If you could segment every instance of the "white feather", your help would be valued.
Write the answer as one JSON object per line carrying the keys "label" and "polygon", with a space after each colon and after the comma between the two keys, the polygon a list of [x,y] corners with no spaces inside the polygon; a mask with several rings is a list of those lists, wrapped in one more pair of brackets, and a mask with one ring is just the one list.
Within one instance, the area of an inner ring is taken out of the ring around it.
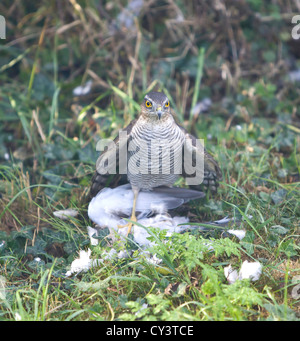
{"label": "white feather", "polygon": [[233,269],[231,265],[228,266],[224,268],[224,272],[225,276],[226,277],[229,284],[233,284],[236,280],[250,279],[252,281],[257,281],[260,277],[262,273],[262,265],[258,262],[248,262],[246,259],[242,264],[241,268],[238,273],[238,271]]}
{"label": "white feather", "polygon": [[74,209],[69,208],[64,210],[54,211],[53,214],[54,216],[63,220],[67,220],[71,218],[69,217],[76,217],[78,215],[78,211]]}
{"label": "white feather", "polygon": [[238,271],[232,268],[231,263],[230,265],[224,268],[224,274],[229,284],[232,284],[237,280],[239,276]]}
{"label": "white feather", "polygon": [[239,279],[249,279],[253,281],[257,281],[260,277],[262,272],[262,265],[258,262],[248,262],[246,259],[243,263],[239,273]]}
{"label": "white feather", "polygon": [[231,229],[227,231],[229,233],[236,236],[239,240],[241,240],[245,237],[246,233],[246,231],[244,230],[237,230]]}

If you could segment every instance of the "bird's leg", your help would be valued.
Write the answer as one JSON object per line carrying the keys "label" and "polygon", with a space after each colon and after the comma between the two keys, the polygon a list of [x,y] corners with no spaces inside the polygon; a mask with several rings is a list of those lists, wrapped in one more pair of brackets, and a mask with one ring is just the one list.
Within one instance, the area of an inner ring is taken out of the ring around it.
{"label": "bird's leg", "polygon": [[[130,220],[136,222],[137,220],[135,213],[137,197],[138,197],[139,191],[138,189],[134,188],[133,190],[132,188],[134,195],[132,211],[131,215]],[[119,228],[129,227],[128,228],[127,237],[131,231],[131,230],[133,223],[131,222],[126,223],[128,224],[122,225],[118,225],[118,229]]]}

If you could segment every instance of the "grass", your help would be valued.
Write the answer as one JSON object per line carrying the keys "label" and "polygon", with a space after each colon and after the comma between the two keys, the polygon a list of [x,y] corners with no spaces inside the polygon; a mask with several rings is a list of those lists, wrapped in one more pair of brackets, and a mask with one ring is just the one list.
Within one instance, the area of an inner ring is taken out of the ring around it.
{"label": "grass", "polygon": [[[43,1],[38,4],[21,4],[17,1],[0,3],[0,13],[7,21],[7,39],[0,42],[0,151],[0,320],[162,320],[202,320],[299,320],[299,296],[297,292],[300,271],[299,254],[300,172],[299,145],[300,135],[299,86],[288,78],[289,72],[299,68],[299,42],[291,39],[291,16],[299,10],[296,1],[285,2],[245,1],[237,6],[226,0],[219,9],[207,2],[177,0],[143,5],[137,17],[124,23],[121,15],[127,1],[107,2],[71,0],[62,8],[58,2]],[[101,265],[76,276],[64,277],[79,250],[91,248],[93,258],[100,258],[112,248],[121,251],[125,246],[116,241],[108,243],[105,230],[97,246],[91,246],[86,227],[92,224],[87,215],[87,195],[97,156],[96,145],[100,138],[116,137],[118,130],[135,116],[144,94],[152,90],[163,90],[168,95],[179,121],[194,134],[205,139],[206,146],[219,162],[224,176],[217,193],[187,207],[193,224],[220,219],[227,215],[241,220],[247,236],[240,241],[234,236],[225,238],[220,229],[210,229],[204,233],[197,230],[168,237],[162,232],[149,228],[150,235],[157,244],[151,251],[164,261],[158,266],[150,263],[136,245],[128,244],[136,250],[131,257],[106,259]],[[263,266],[263,274],[257,282],[239,281],[229,286],[222,269],[230,264],[238,270],[244,260],[259,261]],[[53,211],[72,207],[80,213],[69,220],[61,220],[53,215]],[[93,82],[91,92],[81,96],[73,96],[73,89],[89,80]],[[211,99],[212,104],[208,111],[193,116],[193,107],[206,98]],[[209,249],[208,239],[215,246]]]}

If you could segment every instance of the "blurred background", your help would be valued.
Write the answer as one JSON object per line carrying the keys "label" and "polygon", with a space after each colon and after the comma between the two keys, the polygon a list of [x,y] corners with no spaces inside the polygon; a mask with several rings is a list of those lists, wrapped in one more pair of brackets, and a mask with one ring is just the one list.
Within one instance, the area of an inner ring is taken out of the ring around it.
{"label": "blurred background", "polygon": [[[87,192],[97,157],[96,144],[101,137],[113,137],[137,115],[140,103],[147,91],[154,90],[164,91],[170,98],[172,106],[179,121],[194,134],[206,140],[206,146],[219,161],[224,174],[224,182],[219,193],[229,196],[225,183],[252,192],[263,183],[256,178],[261,176],[285,183],[299,181],[299,163],[300,41],[292,38],[292,30],[299,31],[292,22],[293,16],[300,13],[300,0],[243,0],[239,1],[221,0],[206,1],[186,0],[76,1],[11,1],[1,0],[0,13],[6,20],[6,39],[0,40],[0,151],[2,203],[4,207],[24,188],[27,193],[24,204],[27,208],[28,201],[40,200],[42,207],[55,203],[79,205]],[[4,226],[13,226],[15,219],[6,209]],[[219,213],[221,204],[216,206]],[[13,200],[12,205],[19,201]]]}

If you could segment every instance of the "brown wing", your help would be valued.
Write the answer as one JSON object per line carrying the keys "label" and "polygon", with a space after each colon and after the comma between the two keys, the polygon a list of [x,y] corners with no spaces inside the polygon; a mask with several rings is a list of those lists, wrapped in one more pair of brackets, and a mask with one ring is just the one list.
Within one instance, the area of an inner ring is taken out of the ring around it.
{"label": "brown wing", "polygon": [[[196,172],[191,174],[191,169],[185,164],[182,164],[182,176],[187,180],[192,179],[197,171],[197,166],[196,157],[199,156],[200,160],[204,160],[204,167],[200,168],[198,173],[202,173],[203,178],[203,182],[199,185],[195,185],[196,189],[198,187],[201,189],[208,189],[208,188],[212,191],[216,191],[218,185],[218,181],[222,179],[222,175],[221,170],[218,164],[214,158],[210,155],[195,137],[187,132],[187,130],[178,124],[178,125],[185,134],[185,147],[183,153],[188,154],[187,156],[192,160],[192,166],[196,167]],[[184,163],[185,158],[183,156],[182,161]],[[201,163],[198,164],[201,165]]]}
{"label": "brown wing", "polygon": [[[119,151],[127,148],[132,128],[138,119],[135,119],[125,128],[120,131],[125,132],[124,137],[127,137],[119,140],[119,135],[115,138],[112,144],[106,150],[102,152],[97,161],[96,166],[96,171],[92,178],[92,182],[90,190],[90,196],[93,197],[97,195],[100,190],[107,186],[114,187],[121,184],[126,182],[127,178],[127,174],[120,174],[119,169]],[[109,167],[107,167],[108,163],[105,162],[110,159]]]}

